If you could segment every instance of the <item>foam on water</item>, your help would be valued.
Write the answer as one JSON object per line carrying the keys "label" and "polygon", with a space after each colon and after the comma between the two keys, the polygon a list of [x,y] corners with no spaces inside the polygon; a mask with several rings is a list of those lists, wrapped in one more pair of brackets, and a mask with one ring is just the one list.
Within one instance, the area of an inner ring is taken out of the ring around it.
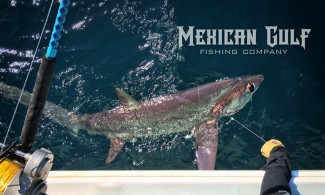
{"label": "foam on water", "polygon": [[[141,35],[145,42],[145,43],[139,46],[139,50],[149,50],[151,59],[147,59],[139,64],[135,69],[131,70],[125,75],[122,78],[122,83],[121,87],[134,92],[139,92],[140,95],[150,97],[161,94],[175,92],[177,86],[181,81],[176,71],[177,63],[182,62],[184,59],[182,52],[177,46],[177,32],[174,14],[174,9],[168,5],[168,1],[164,1],[159,7],[154,7],[146,6],[144,9],[141,1],[129,2],[131,1],[123,1],[122,3],[111,9],[111,19],[114,25],[119,31],[124,32],[128,31],[132,33],[136,33]],[[144,90],[148,92],[143,93]]]}

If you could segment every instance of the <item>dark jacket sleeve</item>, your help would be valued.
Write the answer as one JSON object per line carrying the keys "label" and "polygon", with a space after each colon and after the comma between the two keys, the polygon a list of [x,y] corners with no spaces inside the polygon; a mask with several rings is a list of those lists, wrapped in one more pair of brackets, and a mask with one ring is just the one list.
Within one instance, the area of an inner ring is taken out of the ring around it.
{"label": "dark jacket sleeve", "polygon": [[291,168],[289,156],[288,152],[286,151],[284,147],[278,147],[273,149],[270,156],[267,160],[267,166],[264,177],[262,183],[260,195],[280,194],[291,194],[291,192],[289,184],[291,177]]}

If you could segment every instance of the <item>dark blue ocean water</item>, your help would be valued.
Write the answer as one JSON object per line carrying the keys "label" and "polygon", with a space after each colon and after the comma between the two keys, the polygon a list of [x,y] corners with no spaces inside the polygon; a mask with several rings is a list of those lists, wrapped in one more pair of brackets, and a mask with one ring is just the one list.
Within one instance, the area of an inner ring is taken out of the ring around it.
{"label": "dark blue ocean water", "polygon": [[[273,138],[280,139],[291,153],[293,169],[325,169],[325,104],[323,48],[325,44],[324,33],[324,13],[325,3],[321,1],[235,1],[231,0],[223,1],[166,1],[153,0],[141,1],[121,0],[109,1],[105,0],[95,1],[72,1],[66,23],[57,58],[57,65],[48,100],[76,113],[85,114],[111,109],[119,104],[114,91],[115,86],[122,88],[137,99],[142,100],[178,91],[226,77],[235,77],[243,75],[264,74],[265,80],[248,105],[233,117],[246,125],[267,140]],[[108,165],[104,163],[109,146],[106,137],[95,135],[82,131],[76,136],[72,135],[69,130],[43,117],[34,147],[48,148],[55,154],[54,169],[59,170],[117,169],[121,170],[138,169],[195,169],[194,138],[184,139],[188,133],[170,135],[163,137],[137,139],[127,143],[114,162]],[[51,1],[23,1],[0,1],[0,81],[21,89]],[[227,124],[228,119],[221,119],[220,124],[219,142],[217,162],[218,169],[259,169],[265,162],[259,151],[263,143],[253,135],[235,123]],[[257,29],[257,46],[199,46],[178,48],[178,35],[177,26],[193,26],[206,29]],[[280,28],[295,29],[298,34],[303,27],[311,30],[304,49],[300,46],[277,46],[273,49],[287,49],[287,55],[208,55],[200,54],[200,49],[271,49],[266,43],[265,26],[275,25]],[[16,102],[0,97],[0,137],[4,137],[12,116]],[[27,108],[20,106],[13,126],[9,134],[9,141],[18,140]],[[37,57],[39,59],[45,53],[58,6],[56,0]],[[39,60],[35,64],[27,85],[27,92],[32,90],[39,64]]]}

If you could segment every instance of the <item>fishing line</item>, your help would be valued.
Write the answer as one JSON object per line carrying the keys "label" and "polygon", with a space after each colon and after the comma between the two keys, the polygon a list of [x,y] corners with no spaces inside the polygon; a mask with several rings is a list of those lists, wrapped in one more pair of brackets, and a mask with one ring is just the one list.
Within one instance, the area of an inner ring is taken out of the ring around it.
{"label": "fishing line", "polygon": [[229,125],[231,121],[235,121],[237,123],[250,132],[260,139],[264,142],[266,142],[266,140],[265,140],[261,137],[255,133],[247,127],[232,117],[230,116],[229,115],[230,119],[226,124]]}
{"label": "fishing line", "polygon": [[[15,117],[18,107],[22,97],[22,95],[25,89],[27,81],[29,77],[33,64],[34,63],[37,52],[42,38],[44,33],[47,22],[51,11],[54,0],[52,0],[47,16],[42,30],[36,47],[34,51],[35,52],[34,54],[25,80],[18,100],[12,117],[6,134],[3,144],[5,145],[8,135]],[[3,151],[3,147],[1,150],[1,154]]]}

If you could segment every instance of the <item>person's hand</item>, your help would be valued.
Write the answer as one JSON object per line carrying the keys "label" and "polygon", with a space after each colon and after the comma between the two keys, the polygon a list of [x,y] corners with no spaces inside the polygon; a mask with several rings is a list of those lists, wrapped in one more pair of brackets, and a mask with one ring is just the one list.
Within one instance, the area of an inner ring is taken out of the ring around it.
{"label": "person's hand", "polygon": [[281,141],[274,139],[272,139],[268,141],[262,146],[261,151],[262,155],[267,158],[269,158],[271,152],[273,148],[278,147],[276,146],[280,146],[284,147],[284,146],[281,142]]}

